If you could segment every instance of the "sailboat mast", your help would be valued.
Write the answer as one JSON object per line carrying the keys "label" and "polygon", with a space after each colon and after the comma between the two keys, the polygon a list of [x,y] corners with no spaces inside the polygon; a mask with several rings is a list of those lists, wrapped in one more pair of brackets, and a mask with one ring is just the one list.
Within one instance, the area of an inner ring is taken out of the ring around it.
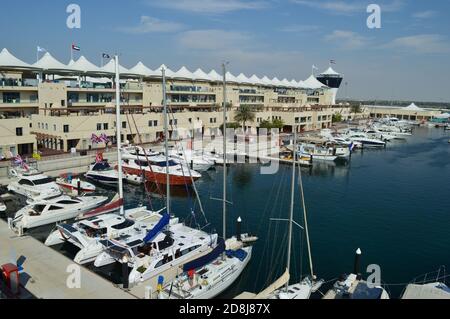
{"label": "sailboat mast", "polygon": [[163,98],[164,114],[164,136],[165,146],[166,168],[166,210],[170,215],[170,183],[169,166],[168,143],[168,118],[167,105],[166,86],[166,82],[165,69],[163,66],[162,71]]}
{"label": "sailboat mast", "polygon": [[300,189],[302,201],[304,217],[304,224],[306,236],[307,245],[309,262],[311,275],[312,280],[315,277],[314,272],[312,259],[312,255],[310,241],[309,232],[308,228],[307,213],[304,195],[303,185],[302,178],[301,169],[299,169],[299,177]]}
{"label": "sailboat mast", "polygon": [[222,64],[223,80],[223,163],[224,161],[223,170],[223,237],[226,241],[226,224],[227,202],[227,145],[226,137],[227,125],[227,102],[226,79],[226,64],[224,63]]}
{"label": "sailboat mast", "polygon": [[[121,126],[120,105],[121,101],[120,96],[120,86],[119,63],[119,58],[117,54],[115,57],[115,72],[116,94],[116,132],[117,148],[118,170],[118,180],[119,196],[122,202],[124,198],[123,191],[123,172],[122,167],[121,144]],[[124,216],[124,208],[123,203],[120,207],[120,214]]]}
{"label": "sailboat mast", "polygon": [[[297,147],[296,138],[297,140],[296,131],[296,127],[295,129],[293,143],[293,162],[292,167],[291,190],[291,198],[290,209],[289,224],[288,241],[287,264],[287,269],[289,273],[290,271],[291,258],[292,248],[293,223],[294,215],[294,208],[295,188],[296,166],[296,145]],[[286,290],[287,292],[289,286],[289,282],[287,282],[286,285]]]}

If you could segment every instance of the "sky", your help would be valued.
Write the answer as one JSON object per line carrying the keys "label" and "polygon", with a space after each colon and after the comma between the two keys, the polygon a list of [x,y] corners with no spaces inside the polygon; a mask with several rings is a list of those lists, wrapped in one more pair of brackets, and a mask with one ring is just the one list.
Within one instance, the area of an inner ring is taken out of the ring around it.
{"label": "sky", "polygon": [[[381,99],[450,102],[449,78],[450,68],[450,0],[254,0],[130,0],[126,1],[86,0],[48,0],[32,1],[16,0],[1,3],[0,48],[6,47],[16,56],[29,63],[36,62],[36,46],[43,47],[64,64],[70,60],[70,47],[72,42],[81,47],[81,53],[94,63],[101,64],[101,53],[120,54],[121,64],[130,68],[140,61],[154,70],[163,63],[176,72],[183,65],[193,71],[199,67],[208,72],[212,69],[219,71],[222,61],[229,61],[228,69],[237,76],[241,71],[248,76],[253,75],[303,80],[311,75],[313,65],[318,66],[318,74],[327,68],[331,59],[337,61],[333,68],[345,76],[338,98]],[[367,7],[372,2],[381,7],[381,29],[369,29],[367,25]],[[69,15],[66,9],[73,2],[81,7],[81,29],[68,29],[66,22]]]}

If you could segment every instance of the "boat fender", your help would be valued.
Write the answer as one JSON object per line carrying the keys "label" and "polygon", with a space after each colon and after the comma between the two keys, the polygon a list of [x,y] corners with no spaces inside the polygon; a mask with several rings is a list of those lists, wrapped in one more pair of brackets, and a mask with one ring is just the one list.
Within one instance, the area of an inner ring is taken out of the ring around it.
{"label": "boat fender", "polygon": [[203,286],[207,286],[208,285],[208,281],[206,279],[204,280],[203,280],[202,284]]}

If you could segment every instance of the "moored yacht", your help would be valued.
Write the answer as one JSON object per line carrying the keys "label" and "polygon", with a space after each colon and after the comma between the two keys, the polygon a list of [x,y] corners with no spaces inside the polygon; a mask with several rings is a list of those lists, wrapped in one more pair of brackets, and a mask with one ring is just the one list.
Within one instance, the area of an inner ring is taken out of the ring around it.
{"label": "moored yacht", "polygon": [[85,177],[95,182],[106,185],[116,185],[119,179],[119,175],[117,171],[112,168],[109,164],[107,160],[101,160],[94,163],[90,165],[89,171],[85,175]]}
{"label": "moored yacht", "polygon": [[66,196],[61,196],[54,199],[42,201],[38,201],[19,210],[12,219],[9,220],[9,225],[11,229],[22,233],[22,230],[34,228],[45,225],[47,225],[74,218],[101,205],[102,204],[107,201],[108,197],[98,196],[72,197]]}
{"label": "moored yacht", "polygon": [[386,146],[386,142],[380,140],[371,138],[366,134],[362,132],[349,131],[347,135],[346,136],[352,141],[361,143],[363,146],[363,148],[373,148],[384,147]]}
{"label": "moored yacht", "polygon": [[311,144],[303,144],[298,147],[298,154],[301,156],[311,156],[313,161],[334,161],[339,157],[336,153],[336,149],[330,147],[330,148],[323,147]]}
{"label": "moored yacht", "polygon": [[35,175],[21,175],[14,181],[10,183],[7,187],[8,191],[24,196],[28,199],[28,204],[34,201],[43,200],[61,195],[62,194],[61,190],[57,184],[49,177],[40,173]]}
{"label": "moored yacht", "polygon": [[56,183],[64,190],[68,192],[75,193],[80,193],[77,195],[81,195],[83,193],[91,193],[95,192],[96,188],[93,184],[83,181],[78,178],[73,178],[72,176],[66,175],[60,177],[56,179]]}

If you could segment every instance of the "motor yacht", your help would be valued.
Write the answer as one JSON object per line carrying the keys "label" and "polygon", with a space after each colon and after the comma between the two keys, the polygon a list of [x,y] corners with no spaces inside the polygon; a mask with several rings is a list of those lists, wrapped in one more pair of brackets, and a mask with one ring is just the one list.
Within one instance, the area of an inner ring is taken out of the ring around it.
{"label": "motor yacht", "polygon": [[35,201],[43,200],[61,195],[62,194],[61,190],[57,184],[49,177],[40,173],[35,175],[21,175],[8,185],[7,189],[11,192],[24,196],[28,199],[28,203]]}
{"label": "motor yacht", "polygon": [[89,170],[85,175],[85,177],[95,182],[106,185],[116,185],[119,179],[118,172],[112,168],[109,164],[107,160],[103,160],[98,162],[91,164]]}

